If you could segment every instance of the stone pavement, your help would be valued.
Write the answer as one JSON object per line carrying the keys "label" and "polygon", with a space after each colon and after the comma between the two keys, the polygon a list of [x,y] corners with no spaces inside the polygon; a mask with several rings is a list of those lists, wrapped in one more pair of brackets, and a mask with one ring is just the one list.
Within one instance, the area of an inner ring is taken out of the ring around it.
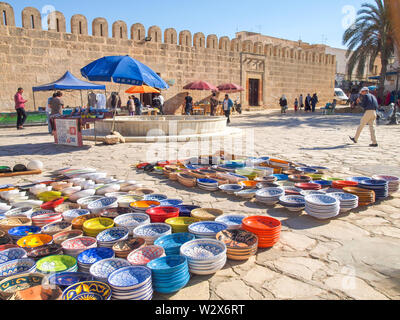
{"label": "stone pavement", "polygon": [[[198,189],[188,190],[181,187],[178,183],[167,181],[156,176],[135,172],[130,165],[146,159],[146,154],[153,144],[133,144],[105,146],[87,142],[82,149],[54,145],[46,127],[37,127],[19,131],[12,129],[0,130],[0,164],[12,165],[27,162],[31,159],[41,159],[49,171],[66,167],[90,166],[122,179],[136,180],[172,198],[182,198],[185,203],[222,209],[227,213],[237,213],[269,215],[282,221],[283,229],[280,243],[270,250],[259,250],[258,255],[247,262],[229,262],[224,269],[213,276],[202,277],[194,276],[188,286],[174,295],[157,295],[155,299],[230,299],[235,300],[268,299],[400,299],[400,193],[372,207],[359,209],[330,221],[320,221],[306,215],[290,213],[279,206],[272,208],[226,196],[220,193],[210,194]],[[369,148],[369,129],[365,130],[357,146],[349,143],[348,136],[354,134],[361,115],[339,115],[331,116],[309,115],[279,115],[266,112],[256,112],[233,117],[232,127],[254,130],[255,154],[272,156],[313,165],[323,165],[329,167],[331,176],[342,177],[380,173],[400,175],[399,142],[400,126],[379,126],[377,133],[380,148]],[[27,178],[0,179],[0,183],[21,183],[41,178],[31,176]],[[181,149],[183,145],[179,144],[172,148]]]}

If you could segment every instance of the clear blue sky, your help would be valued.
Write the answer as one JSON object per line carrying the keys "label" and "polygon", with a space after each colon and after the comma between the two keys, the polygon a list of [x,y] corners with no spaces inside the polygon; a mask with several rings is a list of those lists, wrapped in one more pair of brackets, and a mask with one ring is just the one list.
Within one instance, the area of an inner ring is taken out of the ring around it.
{"label": "clear blue sky", "polygon": [[4,0],[14,7],[17,26],[21,26],[21,12],[24,7],[33,6],[40,10],[47,5],[52,5],[66,16],[68,32],[70,30],[69,23],[71,16],[78,13],[87,16],[89,24],[89,32],[91,32],[91,21],[97,17],[104,17],[108,20],[110,29],[113,22],[117,20],[124,20],[128,25],[128,30],[133,23],[141,22],[146,28],[156,24],[163,29],[170,27],[175,28],[178,32],[185,29],[195,32],[202,32],[206,35],[215,33],[219,36],[228,36],[234,39],[235,32],[244,30],[263,33],[271,36],[293,40],[301,40],[311,43],[324,43],[331,46],[343,48],[341,39],[344,31],[343,21],[347,21],[346,17],[351,17],[351,10],[346,14],[341,11],[347,6],[353,6],[357,12],[361,4],[373,0],[231,0],[204,0],[200,1],[190,0],[158,0],[146,1],[124,0],[34,0]]}

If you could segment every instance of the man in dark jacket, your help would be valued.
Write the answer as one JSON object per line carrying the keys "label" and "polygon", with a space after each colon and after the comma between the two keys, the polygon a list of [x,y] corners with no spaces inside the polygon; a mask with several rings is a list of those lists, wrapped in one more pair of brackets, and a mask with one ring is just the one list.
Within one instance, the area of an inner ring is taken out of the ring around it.
{"label": "man in dark jacket", "polygon": [[314,114],[316,110],[316,106],[319,101],[318,98],[317,94],[315,93],[312,98],[311,101],[312,107],[312,111]]}

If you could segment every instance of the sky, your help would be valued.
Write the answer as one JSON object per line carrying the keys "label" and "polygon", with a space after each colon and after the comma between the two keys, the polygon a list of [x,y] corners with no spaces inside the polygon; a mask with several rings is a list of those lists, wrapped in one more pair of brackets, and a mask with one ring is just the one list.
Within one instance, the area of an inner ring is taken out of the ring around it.
{"label": "sky", "polygon": [[124,0],[30,0],[4,0],[13,6],[15,14],[17,26],[21,26],[21,12],[24,7],[33,6],[40,10],[43,18],[49,5],[63,13],[67,22],[67,31],[70,32],[70,17],[75,14],[83,14],[88,18],[89,31],[91,35],[91,21],[97,17],[103,17],[108,20],[111,35],[111,26],[114,21],[123,20],[128,24],[128,32],[131,25],[140,22],[147,28],[153,25],[158,25],[163,31],[167,28],[175,28],[178,32],[187,29],[193,33],[202,32],[206,35],[215,33],[218,37],[225,36],[234,38],[237,31],[250,31],[295,41],[300,40],[313,44],[320,43],[339,48],[345,48],[342,43],[342,36],[344,31],[354,20],[356,13],[364,2],[372,2],[373,0],[233,0],[156,0],[146,1]]}

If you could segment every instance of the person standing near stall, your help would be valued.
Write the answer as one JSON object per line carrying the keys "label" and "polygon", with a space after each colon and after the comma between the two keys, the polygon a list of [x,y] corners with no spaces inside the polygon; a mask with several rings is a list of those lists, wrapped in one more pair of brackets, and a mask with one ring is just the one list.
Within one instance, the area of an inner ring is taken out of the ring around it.
{"label": "person standing near stall", "polygon": [[27,116],[25,110],[25,103],[29,100],[25,100],[22,96],[23,92],[24,92],[23,88],[18,88],[18,90],[14,97],[15,103],[15,107],[17,114],[17,130],[23,130],[24,128],[23,126],[27,118]]}
{"label": "person standing near stall", "polygon": [[217,98],[216,97],[216,92],[213,92],[212,97],[210,99],[210,103],[211,111],[210,116],[215,116],[216,114],[216,110],[218,106],[219,102]]}
{"label": "person standing near stall", "polygon": [[223,108],[225,115],[227,118],[227,122],[229,125],[231,121],[230,118],[231,110],[233,106],[234,105],[232,100],[230,99],[228,94],[226,94],[223,103]]}
{"label": "person standing near stall", "polygon": [[63,116],[62,115],[62,110],[64,106],[64,103],[62,99],[61,100],[62,94],[63,93],[59,91],[54,95],[56,95],[50,102],[50,106],[51,112],[50,119],[52,127],[52,131],[54,132],[56,128],[55,127],[55,118]]}
{"label": "person standing near stall", "polygon": [[191,115],[193,107],[193,99],[189,94],[188,92],[187,95],[185,98],[185,114],[187,115]]}

